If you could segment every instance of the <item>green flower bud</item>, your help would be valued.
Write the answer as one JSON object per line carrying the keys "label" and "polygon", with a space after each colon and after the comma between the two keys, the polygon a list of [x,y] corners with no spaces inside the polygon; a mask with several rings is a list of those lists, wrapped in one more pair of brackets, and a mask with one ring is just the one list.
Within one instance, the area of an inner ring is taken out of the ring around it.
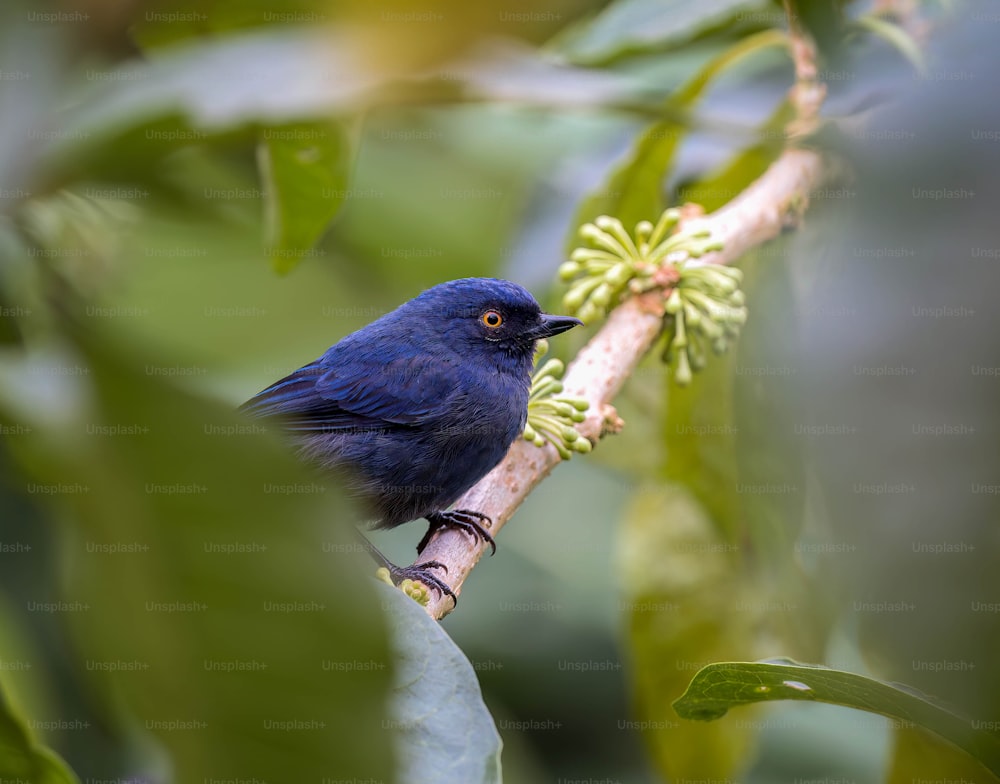
{"label": "green flower bud", "polygon": [[581,437],[572,443],[572,449],[579,453],[585,454],[591,452],[593,448],[593,445],[589,439]]}
{"label": "green flower bud", "polygon": [[571,405],[560,398],[553,401],[555,410],[558,416],[565,418],[569,418],[578,413]]}
{"label": "green flower bud", "polygon": [[562,440],[567,444],[575,441],[580,437],[578,432],[573,427],[567,426],[562,426],[561,432]]}
{"label": "green flower bud", "polygon": [[591,323],[600,318],[602,311],[592,301],[588,300],[580,307],[577,313],[578,318],[586,324]]}
{"label": "green flower bud", "polygon": [[678,385],[682,386],[686,386],[692,382],[692,372],[688,363],[688,359],[687,352],[681,350],[678,355],[677,367],[675,373],[675,380]]}
{"label": "green flower bud", "polygon": [[426,606],[429,602],[430,597],[428,589],[423,584],[407,579],[400,583],[400,589],[422,606]]}
{"label": "green flower bud", "polygon": [[674,288],[671,292],[667,300],[665,307],[666,313],[672,315],[679,313],[683,305],[683,302],[680,294],[677,288]]}
{"label": "green flower bud", "polygon": [[593,304],[602,308],[606,308],[610,304],[613,293],[612,287],[607,283],[601,283],[594,291],[591,296],[590,300]]}
{"label": "green flower bud", "polygon": [[565,308],[571,312],[578,310],[583,304],[589,293],[589,288],[584,285],[577,285],[569,290],[563,298],[563,304]]}
{"label": "green flower bud", "polygon": [[390,585],[393,585],[391,578],[388,568],[384,567],[380,567],[376,570],[375,575],[376,579],[380,580]]}
{"label": "green flower bud", "polygon": [[530,422],[525,425],[524,429],[523,434],[524,439],[528,441],[534,441],[537,435],[537,434]]}
{"label": "green flower bud", "polygon": [[620,287],[625,285],[634,273],[633,268],[624,261],[613,266],[605,275],[605,279],[614,287]]}
{"label": "green flower bud", "polygon": [[565,369],[564,363],[559,358],[550,358],[536,373],[537,376],[553,376],[558,377],[562,375]]}
{"label": "green flower bud", "polygon": [[714,340],[723,336],[724,332],[723,328],[715,321],[711,318],[707,318],[702,321],[700,327],[701,331],[710,339]]}
{"label": "green flower bud", "polygon": [[570,260],[561,264],[558,271],[559,278],[564,282],[568,282],[578,275],[581,270],[580,264],[574,260]]}
{"label": "green flower bud", "polygon": [[711,278],[713,286],[720,292],[727,297],[736,291],[738,287],[738,283],[732,278],[726,275],[722,275],[715,273]]}

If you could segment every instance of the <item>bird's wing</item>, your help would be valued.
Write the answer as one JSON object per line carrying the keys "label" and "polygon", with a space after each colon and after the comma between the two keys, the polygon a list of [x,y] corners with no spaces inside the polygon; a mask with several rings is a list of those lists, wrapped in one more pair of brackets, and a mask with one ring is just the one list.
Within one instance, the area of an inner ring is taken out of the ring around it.
{"label": "bird's wing", "polygon": [[383,358],[370,355],[354,356],[347,362],[328,361],[326,371],[315,384],[318,394],[340,408],[357,416],[399,425],[413,425],[422,423],[438,412],[449,407],[450,398],[458,393],[454,366],[448,356],[431,356],[423,355]]}
{"label": "bird's wing", "polygon": [[348,351],[338,351],[336,345],[323,358],[303,367],[262,391],[242,406],[242,410],[255,416],[279,418],[287,428],[296,432],[325,432],[350,429],[381,429],[387,426],[416,425],[429,418],[457,392],[448,360],[423,356],[398,357],[385,360]]}

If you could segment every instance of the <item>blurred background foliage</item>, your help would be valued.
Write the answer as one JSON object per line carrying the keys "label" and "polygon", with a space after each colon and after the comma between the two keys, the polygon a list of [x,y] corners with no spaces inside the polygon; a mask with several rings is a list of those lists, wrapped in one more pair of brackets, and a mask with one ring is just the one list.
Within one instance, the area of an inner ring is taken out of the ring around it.
{"label": "blurred background foliage", "polygon": [[[741,259],[751,316],[739,345],[680,391],[656,356],[643,361],[617,403],[627,429],[556,472],[534,492],[502,537],[499,557],[480,565],[440,636],[368,588],[370,568],[342,530],[353,518],[337,490],[295,464],[277,441],[236,417],[234,406],[347,334],[442,279],[490,274],[520,281],[558,312],[554,274],[581,222],[606,211],[631,225],[685,199],[717,209],[754,180],[784,148],[791,72],[783,5],[769,0],[547,0],[531,3],[263,1],[11,0],[0,13],[0,610],[0,746],[8,779],[73,781],[50,747],[85,781],[317,780],[448,781],[498,781],[499,737],[506,781],[829,781],[996,780],[973,760],[905,723],[831,706],[793,702],[741,708],[712,723],[682,721],[670,705],[706,663],[788,655],[918,687],[993,733],[1000,727],[1000,579],[997,575],[998,192],[1000,111],[990,92],[998,15],[987,3],[808,2],[791,6],[820,46],[828,125],[809,143],[834,150],[847,176],[811,195],[805,226]],[[409,561],[417,525],[378,538],[392,558]],[[580,329],[552,345],[566,359],[588,338]]]}

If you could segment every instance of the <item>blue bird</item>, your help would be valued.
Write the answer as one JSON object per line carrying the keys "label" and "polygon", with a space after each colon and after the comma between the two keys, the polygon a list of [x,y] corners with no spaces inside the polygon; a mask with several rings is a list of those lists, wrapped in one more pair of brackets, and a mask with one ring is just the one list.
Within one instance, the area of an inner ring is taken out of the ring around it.
{"label": "blue bird", "polygon": [[[289,433],[305,461],[343,475],[349,487],[370,506],[373,528],[390,528],[424,517],[430,526],[416,548],[419,555],[437,529],[454,526],[496,548],[493,539],[481,524],[489,518],[475,510],[449,510],[457,499],[500,462],[524,429],[536,341],[559,334],[582,323],[576,318],[544,314],[531,294],[519,285],[499,279],[469,278],[439,284],[330,347],[321,357],[264,389],[240,408],[251,415],[275,420]],[[386,567],[395,583],[407,578],[419,580],[457,601],[451,589],[429,569],[447,569],[436,560],[407,568],[395,565],[368,543],[374,559]]]}

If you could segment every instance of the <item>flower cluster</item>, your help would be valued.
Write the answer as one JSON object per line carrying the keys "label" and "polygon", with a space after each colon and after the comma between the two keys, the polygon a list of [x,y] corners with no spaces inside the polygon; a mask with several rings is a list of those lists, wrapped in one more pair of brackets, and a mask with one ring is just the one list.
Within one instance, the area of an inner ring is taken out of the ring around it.
{"label": "flower cluster", "polygon": [[[553,357],[536,369],[532,379],[528,407],[528,420],[524,430],[524,438],[540,447],[547,442],[553,444],[563,459],[569,459],[574,451],[584,453],[591,451],[592,445],[588,439],[580,435],[573,425],[585,419],[585,412],[589,406],[588,402],[581,398],[562,396],[563,385],[560,379],[564,371],[564,363]],[[540,341],[535,357],[536,367],[547,350],[547,341]]]}
{"label": "flower cluster", "polygon": [[676,361],[674,378],[682,387],[692,381],[692,371],[703,370],[707,359],[706,345],[710,345],[716,355],[725,352],[731,342],[739,336],[739,332],[747,317],[744,294],[739,287],[742,280],[742,270],[722,265],[683,266],[679,268],[680,278],[668,297],[665,308],[669,334],[664,360],[669,363]]}
{"label": "flower cluster", "polygon": [[631,236],[618,219],[603,215],[582,226],[579,233],[586,245],[575,250],[559,270],[560,278],[570,286],[564,300],[565,309],[588,323],[604,316],[626,296],[658,288],[667,293],[665,318],[668,334],[665,361],[675,362],[675,380],[683,386],[691,381],[692,371],[703,369],[707,358],[706,345],[718,352],[724,351],[738,334],[747,316],[744,294],[739,287],[742,280],[742,271],[728,266],[697,263],[697,258],[723,247],[705,230],[679,228],[682,214],[676,207],[665,211],[654,226],[650,221],[640,221]]}

